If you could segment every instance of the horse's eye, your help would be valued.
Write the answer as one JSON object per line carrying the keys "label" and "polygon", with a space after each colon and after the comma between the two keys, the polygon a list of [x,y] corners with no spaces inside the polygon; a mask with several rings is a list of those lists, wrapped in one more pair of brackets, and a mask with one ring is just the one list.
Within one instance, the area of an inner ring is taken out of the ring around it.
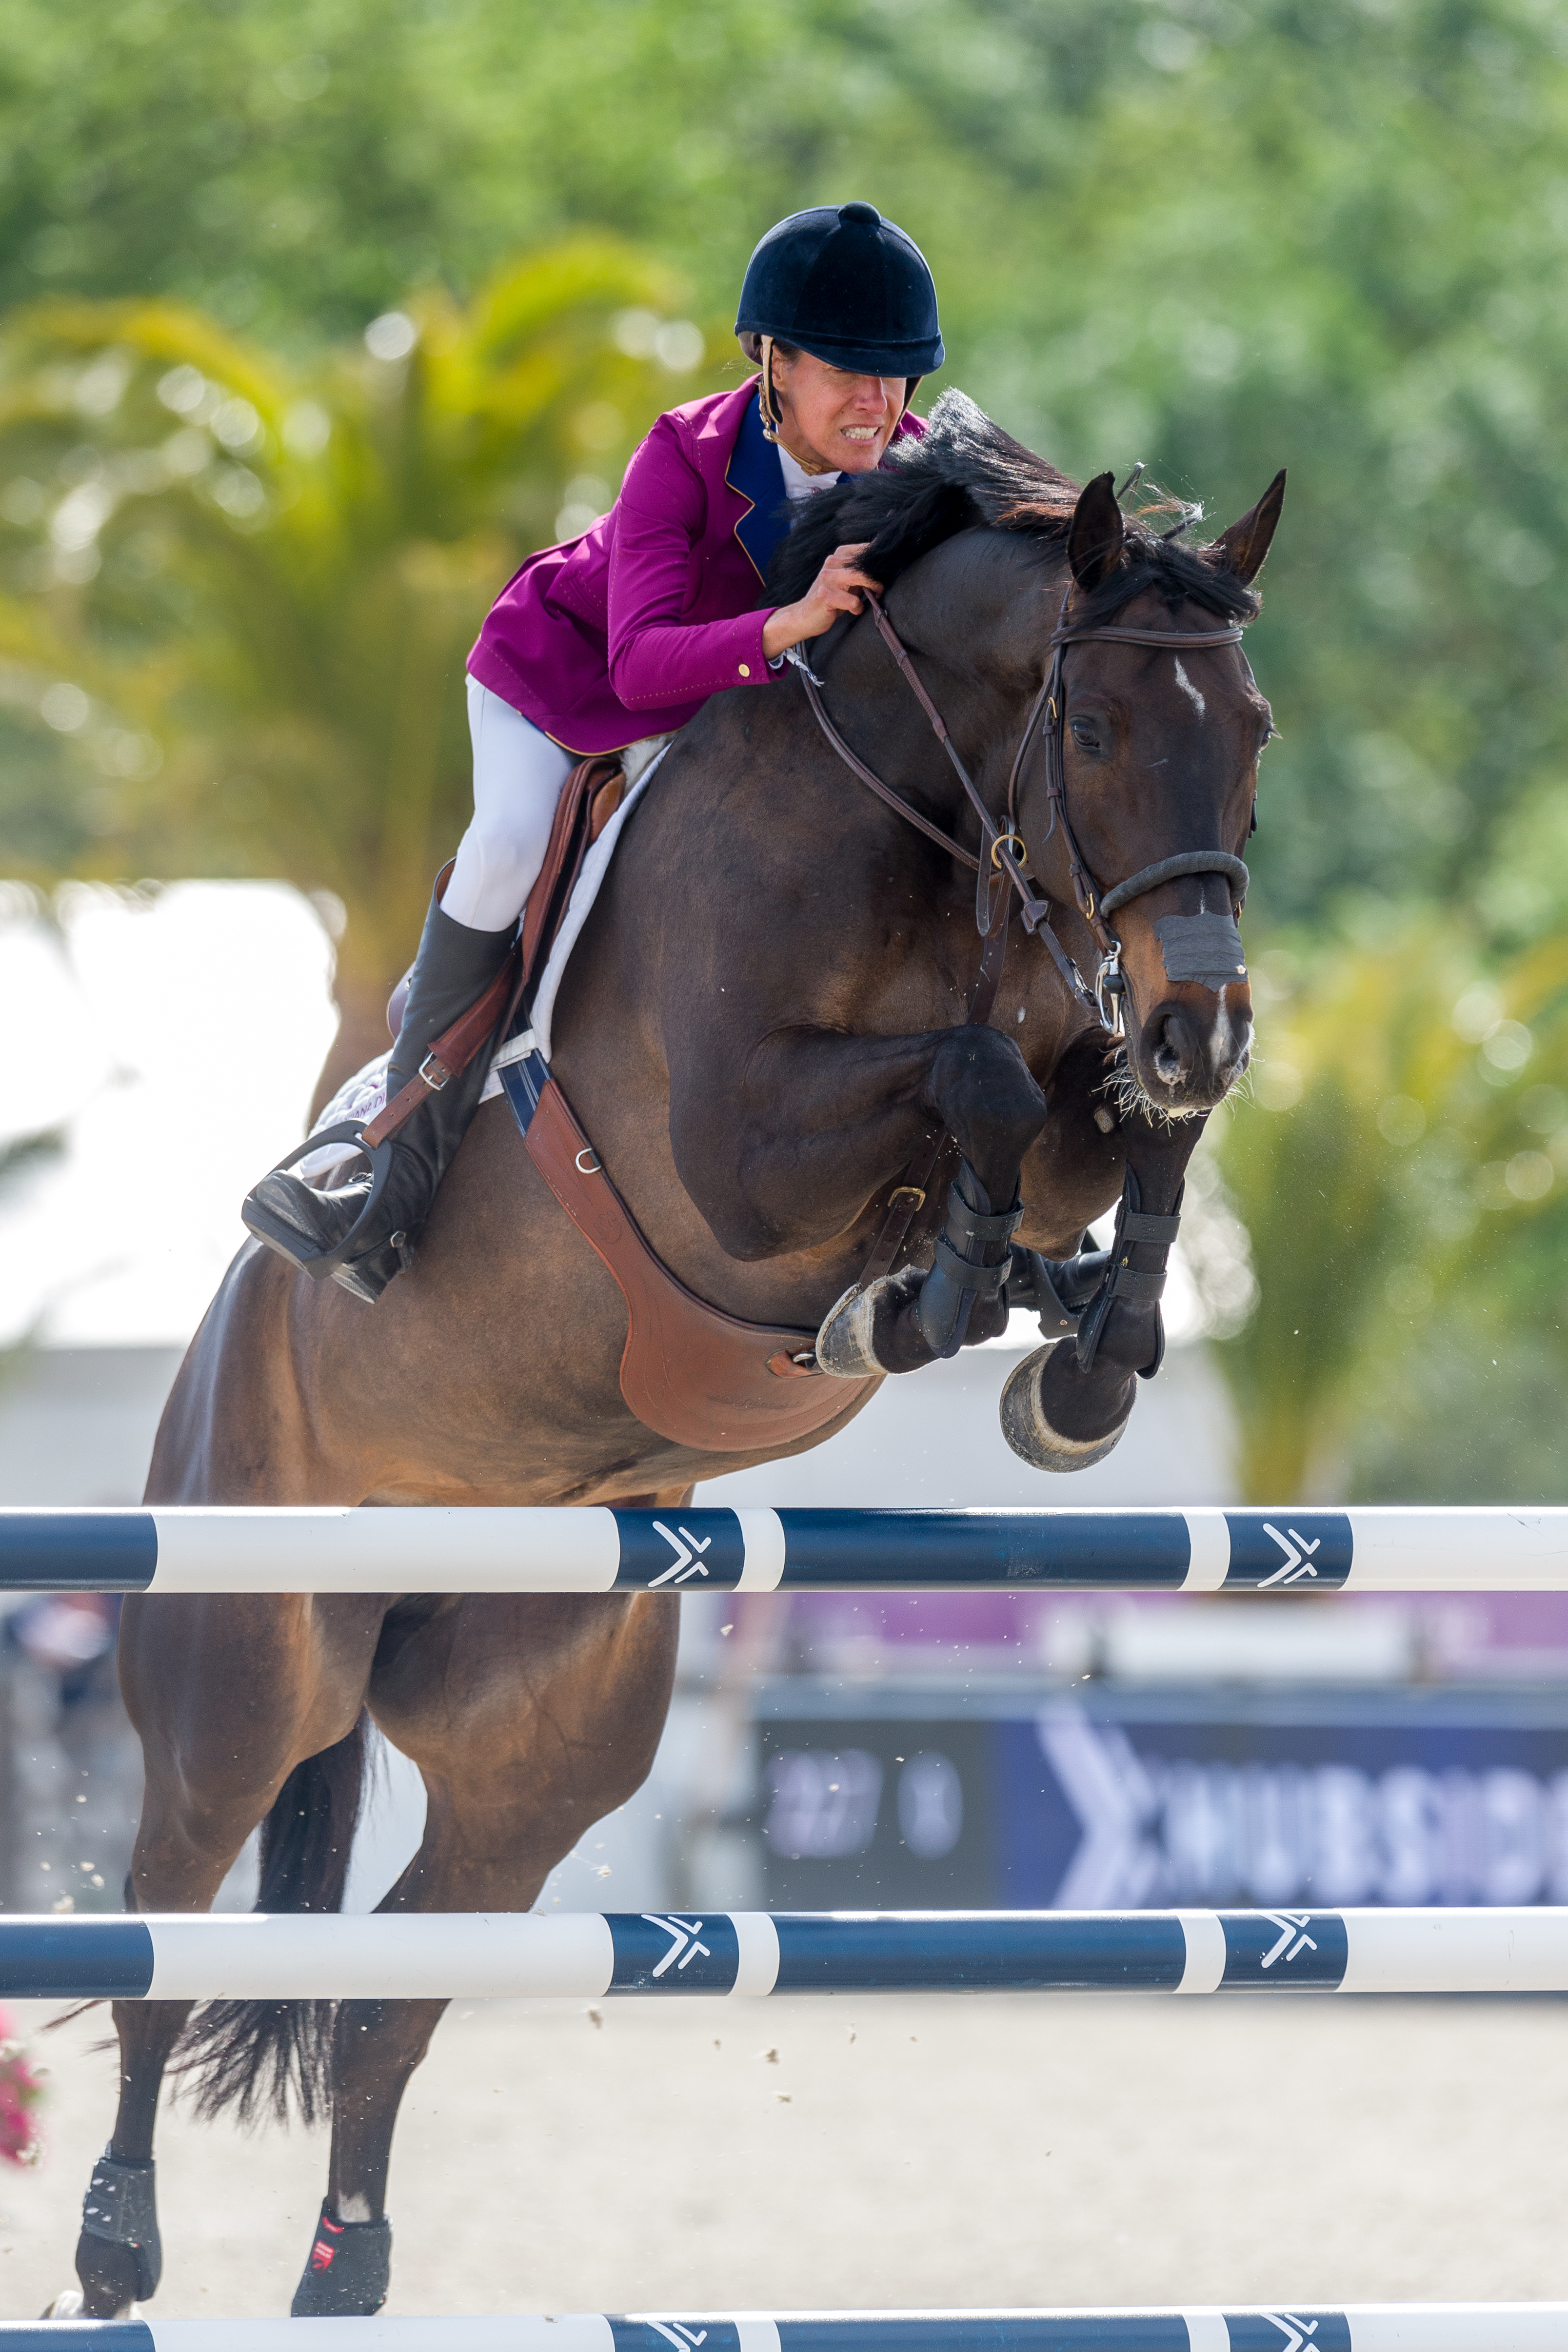
{"label": "horse's eye", "polygon": [[1099,750],[1099,737],[1092,723],[1085,719],[1074,719],[1070,723],[1072,735],[1076,743],[1085,751]]}

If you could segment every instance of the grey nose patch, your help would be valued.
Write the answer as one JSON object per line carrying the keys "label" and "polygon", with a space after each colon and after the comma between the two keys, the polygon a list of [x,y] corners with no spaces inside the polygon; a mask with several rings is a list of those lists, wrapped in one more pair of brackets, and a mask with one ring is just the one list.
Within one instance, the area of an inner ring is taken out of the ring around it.
{"label": "grey nose patch", "polygon": [[1194,982],[1216,990],[1246,977],[1247,971],[1240,932],[1232,915],[1204,913],[1194,916],[1171,915],[1156,919],[1154,925],[1168,978],[1173,983]]}

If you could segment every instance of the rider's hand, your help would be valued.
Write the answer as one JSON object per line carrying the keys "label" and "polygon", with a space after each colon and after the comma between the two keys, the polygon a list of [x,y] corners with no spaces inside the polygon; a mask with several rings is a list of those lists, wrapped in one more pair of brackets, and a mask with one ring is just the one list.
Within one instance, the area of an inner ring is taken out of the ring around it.
{"label": "rider's hand", "polygon": [[879,591],[881,583],[856,569],[854,561],[871,542],[840,544],[826,560],[807,593],[795,604],[773,610],[764,626],[763,642],[765,656],[775,660],[787,647],[825,634],[842,613],[858,614],[863,610],[861,590]]}

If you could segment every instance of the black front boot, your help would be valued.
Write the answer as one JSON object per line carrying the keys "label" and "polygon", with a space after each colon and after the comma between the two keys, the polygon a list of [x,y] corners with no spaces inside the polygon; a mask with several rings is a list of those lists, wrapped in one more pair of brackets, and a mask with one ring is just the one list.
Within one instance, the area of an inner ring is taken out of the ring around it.
{"label": "black front boot", "polygon": [[1051,1341],[1077,1333],[1082,1315],[1103,1285],[1110,1253],[1088,1247],[1090,1237],[1086,1232],[1079,1253],[1059,1262],[1015,1243],[1006,1286],[1008,1308],[1037,1313],[1043,1337]]}
{"label": "black front boot", "polygon": [[[427,1216],[437,1187],[468,1126],[488,1076],[491,1049],[482,1045],[466,1067],[437,1086],[387,1140],[365,1154],[369,1168],[331,1191],[319,1190],[290,1171],[290,1162],[329,1139],[357,1140],[357,1129],[326,1130],[262,1179],[242,1204],[242,1217],[251,1234],[314,1278],[329,1277],[358,1297],[374,1302],[395,1275],[412,1262],[413,1243]],[[430,1045],[480,997],[507,961],[516,929],[482,932],[452,920],[433,898],[409,984],[403,1020],[387,1073],[387,1102],[421,1072]]]}
{"label": "black front boot", "polygon": [[1010,1272],[1012,1238],[1024,1216],[1021,1200],[1005,1213],[993,1213],[989,1195],[967,1160],[962,1160],[950,1186],[944,1228],[936,1238],[933,1265],[920,1288],[916,1313],[921,1336],[938,1360],[954,1355],[966,1339],[977,1299],[991,1307],[1003,1295]]}

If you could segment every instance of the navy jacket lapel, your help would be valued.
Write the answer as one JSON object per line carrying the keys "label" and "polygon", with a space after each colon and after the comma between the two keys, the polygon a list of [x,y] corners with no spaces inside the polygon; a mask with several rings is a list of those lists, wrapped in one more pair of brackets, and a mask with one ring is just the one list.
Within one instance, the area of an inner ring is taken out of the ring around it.
{"label": "navy jacket lapel", "polygon": [[745,409],[725,477],[727,485],[750,502],[746,514],[735,524],[735,534],[759,576],[759,582],[765,582],[768,562],[778,542],[787,532],[790,524],[782,468],[775,446],[764,436],[758,401],[754,394]]}

